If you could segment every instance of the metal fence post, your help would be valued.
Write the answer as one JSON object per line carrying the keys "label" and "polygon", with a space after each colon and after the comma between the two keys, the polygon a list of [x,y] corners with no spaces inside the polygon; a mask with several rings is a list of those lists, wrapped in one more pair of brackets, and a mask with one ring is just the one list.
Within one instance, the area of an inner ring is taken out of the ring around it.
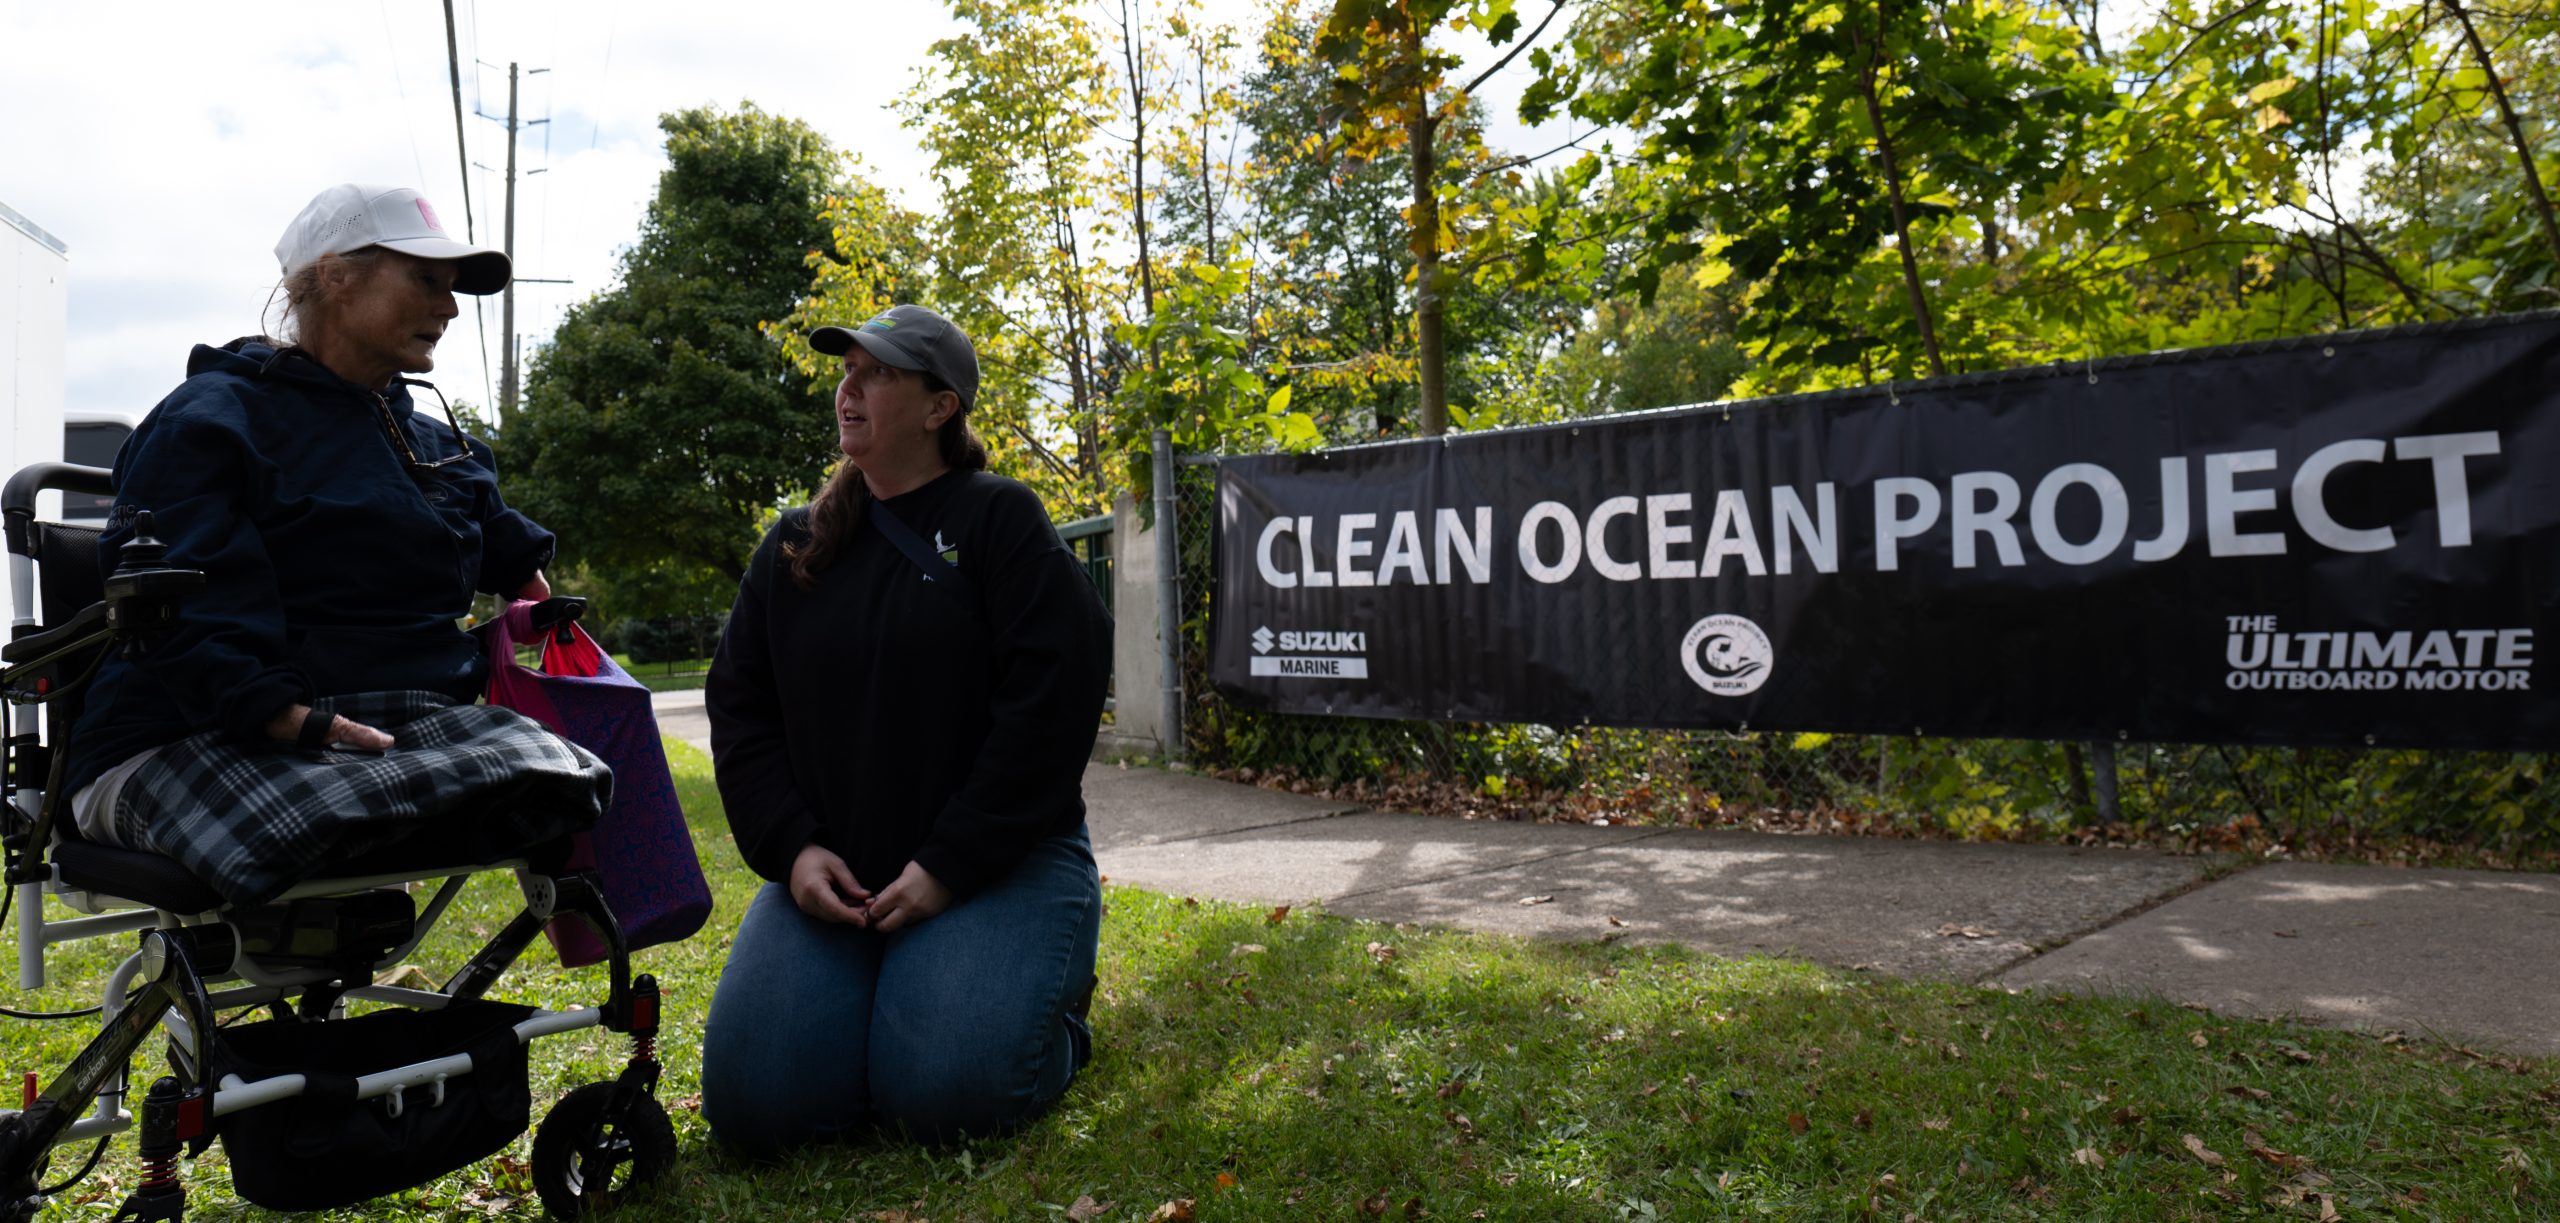
{"label": "metal fence post", "polygon": [[2096,784],[2096,808],[2099,818],[2109,824],[2120,821],[2117,760],[2114,742],[2098,739],[2091,743],[2093,768]]}
{"label": "metal fence post", "polygon": [[1182,718],[1182,629],[1180,615],[1175,459],[1168,431],[1156,428],[1151,438],[1155,516],[1155,543],[1158,574],[1157,613],[1161,676],[1160,686],[1162,749],[1167,762],[1179,762],[1186,754]]}

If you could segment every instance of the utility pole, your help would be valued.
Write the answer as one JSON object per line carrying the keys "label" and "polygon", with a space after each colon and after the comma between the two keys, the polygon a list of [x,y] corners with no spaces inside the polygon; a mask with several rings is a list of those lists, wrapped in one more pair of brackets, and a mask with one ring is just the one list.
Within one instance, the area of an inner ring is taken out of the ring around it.
{"label": "utility pole", "polygon": [[[515,261],[515,226],[518,134],[521,128],[546,123],[548,119],[519,122],[518,64],[510,61],[505,187],[503,249],[512,267]],[[516,350],[515,323],[515,287],[521,278],[511,278],[503,294],[502,309],[502,369],[497,420],[498,431],[502,437],[517,405],[519,383],[519,363]],[[542,74],[549,69],[535,69],[523,75]]]}
{"label": "utility pole", "polygon": [[[509,98],[507,120],[507,156],[505,176],[504,229],[503,248],[512,267],[515,256],[515,188],[517,164],[518,102],[518,65],[511,61],[509,65]],[[499,433],[503,436],[516,405],[518,388],[514,322],[515,290],[512,278],[504,291],[502,310],[502,362],[500,404],[497,419]]]}
{"label": "utility pole", "polygon": [[[549,119],[521,120],[519,106],[519,77],[548,73],[547,67],[520,72],[518,63],[507,64],[509,79],[508,108],[504,120],[507,131],[507,147],[502,248],[512,269],[516,261],[515,228],[518,133],[524,128],[549,123]],[[519,367],[515,329],[515,286],[525,283],[571,283],[564,279],[550,279],[513,275],[502,293],[502,332],[501,365],[496,422],[497,431],[502,437],[518,403]],[[546,172],[547,167],[526,172],[526,177]],[[500,117],[481,113],[480,117],[494,121]]]}

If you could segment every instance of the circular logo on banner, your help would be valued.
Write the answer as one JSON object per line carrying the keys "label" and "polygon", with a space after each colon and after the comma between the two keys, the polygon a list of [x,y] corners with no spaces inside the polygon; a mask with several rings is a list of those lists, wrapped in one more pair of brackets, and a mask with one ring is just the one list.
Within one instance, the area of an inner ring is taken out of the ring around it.
{"label": "circular logo on banner", "polygon": [[1756,691],[1766,682],[1774,661],[1773,647],[1763,630],[1749,618],[1721,613],[1699,620],[1687,631],[1682,643],[1682,662],[1690,678],[1703,689],[1718,696],[1741,696]]}

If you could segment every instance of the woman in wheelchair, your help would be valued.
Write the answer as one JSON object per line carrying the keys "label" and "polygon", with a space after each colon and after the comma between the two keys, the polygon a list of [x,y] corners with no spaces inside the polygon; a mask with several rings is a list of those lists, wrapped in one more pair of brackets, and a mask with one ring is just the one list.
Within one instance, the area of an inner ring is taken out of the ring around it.
{"label": "woman in wheelchair", "polygon": [[[186,380],[142,421],[115,465],[116,504],[99,545],[109,565],[147,511],[170,566],[204,571],[207,584],[180,603],[173,625],[138,656],[110,655],[94,680],[68,756],[65,784],[82,837],[173,857],[234,904],[259,903],[332,862],[420,834],[461,838],[460,856],[566,833],[592,822],[609,790],[610,772],[593,757],[510,710],[473,703],[486,684],[484,651],[458,627],[475,592],[544,599],[554,537],[501,500],[489,450],[442,416],[418,412],[408,375],[433,369],[436,344],[458,311],[454,293],[496,293],[510,277],[506,256],[444,237],[425,201],[411,191],[349,185],[326,190],[294,221],[279,246],[287,339],[250,338],[193,350]],[[487,813],[466,827],[439,827],[439,816],[466,809]]]}
{"label": "woman in wheelchair", "polygon": [[[20,617],[29,616],[32,569],[42,565],[46,627],[0,645],[0,685],[13,703],[45,707],[45,737],[23,714],[10,738],[6,905],[18,910],[21,986],[41,985],[46,944],[138,932],[141,945],[103,986],[103,1031],[22,1110],[0,1110],[0,1223],[19,1223],[72,1181],[43,1185],[55,1147],[135,1128],[124,1075],[154,1029],[168,1032],[169,1066],[138,1109],[143,1174],[117,1219],[180,1219],[179,1150],[223,1140],[240,1197],[284,1210],[336,1207],[420,1184],[501,1150],[527,1128],[529,1041],[598,1026],[631,1036],[633,1055],[618,1079],[577,1088],[553,1107],[533,1142],[533,1181],[553,1214],[586,1214],[661,1173],[674,1154],[673,1132],[655,1099],[656,984],[631,975],[621,929],[588,874],[565,869],[570,834],[594,825],[611,791],[610,770],[592,755],[509,709],[475,703],[486,682],[483,645],[457,627],[475,592],[542,599],[554,538],[500,499],[489,448],[412,399],[463,294],[497,292],[511,275],[504,254],[452,241],[415,191],[346,185],[319,194],[279,243],[285,336],[193,349],[186,380],[146,417],[116,459],[110,524],[99,537],[33,520],[41,488],[94,488],[97,472],[45,464],[10,477],[0,496]],[[609,947],[610,996],[600,1007],[547,1010],[482,997],[557,914],[585,918]],[[516,866],[525,908],[438,989],[374,979],[417,946],[476,867]],[[423,914],[399,883],[441,879]],[[48,896],[92,917],[47,918]],[[347,999],[390,1005],[350,1017]]]}

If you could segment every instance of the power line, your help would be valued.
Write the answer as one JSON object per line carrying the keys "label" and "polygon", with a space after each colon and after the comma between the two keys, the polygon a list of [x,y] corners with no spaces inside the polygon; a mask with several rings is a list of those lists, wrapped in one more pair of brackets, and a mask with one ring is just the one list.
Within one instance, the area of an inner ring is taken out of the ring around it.
{"label": "power line", "polygon": [[387,0],[378,0],[378,11],[385,33],[386,45],[395,79],[395,86],[401,101],[402,127],[407,130],[413,153],[413,162],[418,178],[419,189],[424,190],[426,177],[423,165],[423,158],[415,130],[408,125],[405,80],[400,68],[399,46],[393,35],[387,11]]}
{"label": "power line", "polygon": [[443,7],[448,44],[448,59],[457,147],[458,170],[463,196],[463,210],[466,221],[466,240],[476,242],[475,230],[469,186],[469,164],[459,68],[458,40],[452,0],[444,0]]}

